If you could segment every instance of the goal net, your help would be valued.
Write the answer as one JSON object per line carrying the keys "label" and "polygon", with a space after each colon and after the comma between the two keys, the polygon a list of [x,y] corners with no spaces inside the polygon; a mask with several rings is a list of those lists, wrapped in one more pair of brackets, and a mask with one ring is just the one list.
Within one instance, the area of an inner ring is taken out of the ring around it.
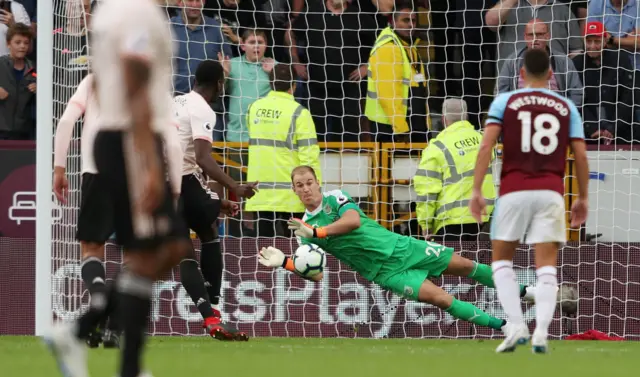
{"label": "goal net", "polygon": [[[267,31],[267,55],[285,63],[294,49],[295,71],[300,78],[294,94],[313,114],[321,146],[320,162],[325,190],[343,189],[353,197],[368,215],[395,232],[422,237],[416,222],[415,204],[420,200],[412,185],[425,144],[420,140],[396,144],[354,140],[360,129],[374,129],[364,115],[368,52],[391,16],[390,1],[242,1],[236,9],[224,0],[225,11],[204,10],[206,23],[216,19],[230,26],[224,32],[232,59],[244,52],[235,41],[246,28],[256,25]],[[255,238],[256,219],[245,211],[239,217],[220,220],[225,267],[222,304],[223,317],[254,336],[485,338],[501,334],[459,321],[433,306],[408,301],[356,276],[349,268],[330,257],[322,283],[306,282],[283,270],[267,270],[257,263],[257,252],[261,246],[275,245],[289,255],[298,245],[287,237]],[[551,327],[554,338],[592,329],[630,338],[640,335],[640,243],[640,200],[634,190],[640,182],[637,146],[621,128],[619,98],[601,97],[592,108],[614,112],[611,132],[617,139],[590,144],[588,153],[591,167],[589,220],[581,231],[572,230],[558,260],[560,285],[576,288],[576,315],[558,309]],[[525,35],[527,22],[510,19],[526,12],[514,6],[500,32],[503,43],[496,43],[496,33],[479,28],[482,17],[479,9],[453,9],[462,2],[431,2],[432,8],[416,7],[419,56],[412,57],[413,69],[424,65],[423,103],[432,133],[443,130],[440,113],[445,97],[462,97],[467,103],[471,123],[480,123],[499,84],[519,86],[517,69],[513,77],[501,76],[495,65],[509,64],[506,39],[511,38],[514,52],[532,38]],[[53,231],[51,243],[52,273],[51,299],[54,317],[63,321],[77,318],[89,300],[80,276],[80,248],[74,237],[78,215],[81,172],[79,139],[82,125],[77,124],[67,166],[71,197]],[[87,26],[90,22],[88,0],[59,0],[55,2],[54,59],[54,115],[56,122],[87,69]],[[203,335],[200,316],[181,285],[177,270],[156,283],[149,332],[154,335]],[[267,77],[263,67],[238,58],[233,60],[224,103],[215,105],[226,118],[217,134],[227,136],[243,115],[244,102],[261,95]],[[554,22],[545,24],[553,41],[550,48],[566,48],[554,69],[555,85],[562,91],[578,71],[565,57],[574,44],[584,50],[582,32],[587,10],[566,7],[556,0],[553,11],[571,18],[566,37]],[[477,285],[469,279],[444,277],[436,280],[445,290],[499,318],[505,318],[494,289]],[[212,153],[227,172],[239,180],[246,179],[248,137],[214,143]],[[215,39],[200,40],[198,28],[181,26],[176,70],[193,75],[192,59],[202,59]],[[471,259],[490,264],[490,243],[485,232],[478,242],[454,242],[447,244]],[[535,267],[532,250],[522,246],[515,260],[519,283],[535,284]],[[619,75],[618,87],[631,94],[627,99],[639,104],[636,70]],[[109,242],[106,254],[107,274],[111,278],[121,266],[121,248]],[[290,4],[307,3],[308,8],[293,22],[293,39],[285,31]],[[567,169],[567,207],[578,192],[570,163]],[[162,7],[175,17],[183,3],[197,7],[198,1],[185,1]],[[524,304],[527,323],[534,324],[535,306]],[[592,96],[597,86],[576,87],[582,97]],[[348,12],[361,12],[361,17],[342,16],[339,7],[345,6]],[[593,75],[606,86],[612,74]],[[494,180],[498,183],[499,159],[494,167]],[[335,63],[356,56],[358,62]],[[317,11],[324,2],[332,9]],[[339,15],[323,18],[322,11]],[[623,36],[626,30],[617,30],[615,36]],[[572,44],[555,43],[563,38]]]}

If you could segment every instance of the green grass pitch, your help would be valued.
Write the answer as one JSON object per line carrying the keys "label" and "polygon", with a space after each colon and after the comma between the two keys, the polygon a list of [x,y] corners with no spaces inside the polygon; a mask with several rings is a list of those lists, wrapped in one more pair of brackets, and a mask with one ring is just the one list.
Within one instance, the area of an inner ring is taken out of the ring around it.
{"label": "green grass pitch", "polygon": [[[246,343],[225,343],[202,337],[152,337],[145,354],[145,366],[156,377],[219,376],[242,377],[264,376],[345,377],[403,377],[407,376],[494,377],[511,375],[521,377],[570,377],[637,376],[640,342],[594,342],[556,341],[551,343],[551,353],[544,355],[533,355],[525,345],[512,354],[494,354],[498,341],[387,339],[383,340],[343,339],[255,338]],[[53,359],[38,338],[2,336],[0,340],[0,375],[10,377],[50,377],[59,376]],[[117,351],[98,349],[89,351],[91,377],[114,377],[117,364]]]}

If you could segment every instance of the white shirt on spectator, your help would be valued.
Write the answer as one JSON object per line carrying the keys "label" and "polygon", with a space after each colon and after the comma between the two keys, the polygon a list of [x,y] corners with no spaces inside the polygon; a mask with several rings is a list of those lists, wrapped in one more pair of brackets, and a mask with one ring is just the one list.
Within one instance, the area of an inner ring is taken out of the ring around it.
{"label": "white shirt on spectator", "polygon": [[201,173],[201,169],[197,164],[194,141],[200,139],[212,142],[212,134],[216,121],[216,115],[212,108],[200,94],[192,90],[190,93],[178,96],[174,98],[174,119],[177,124],[183,155],[183,167],[182,174],[185,175],[196,173]]}
{"label": "white shirt on spectator", "polygon": [[131,118],[126,100],[121,60],[122,56],[133,55],[149,61],[151,70],[147,93],[151,101],[152,129],[161,134],[166,129],[167,123],[171,118],[169,97],[172,89],[171,82],[173,46],[171,32],[166,20],[166,16],[153,0],[109,0],[101,3],[92,19],[93,44],[92,49],[92,68],[98,83],[98,95],[101,111],[100,129],[123,130],[131,127]]}
{"label": "white shirt on spectator", "polygon": [[[12,1],[10,5],[11,7],[11,13],[13,14],[14,22],[18,23],[22,23],[28,26],[32,25],[31,24],[29,16],[26,10],[22,4]],[[0,56],[3,56],[9,54],[8,44],[7,46],[6,38],[8,27],[6,24],[2,23],[0,26],[0,36],[1,40],[0,45]]]}

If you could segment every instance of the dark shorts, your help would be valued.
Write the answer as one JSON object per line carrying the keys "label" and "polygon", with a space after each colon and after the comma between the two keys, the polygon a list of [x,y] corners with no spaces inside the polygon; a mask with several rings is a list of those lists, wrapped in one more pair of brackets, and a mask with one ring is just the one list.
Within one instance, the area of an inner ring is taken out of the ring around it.
{"label": "dark shorts", "polygon": [[210,233],[219,216],[221,203],[217,194],[208,188],[202,176],[198,174],[191,174],[182,176],[181,199],[181,204],[183,217],[188,228],[194,231],[199,236]]}
{"label": "dark shorts", "polygon": [[81,193],[81,202],[78,220],[76,237],[79,241],[86,242],[103,244],[113,234],[114,228],[114,217],[113,208],[108,199],[108,193],[107,186],[101,184],[101,180],[97,174],[87,173],[82,174]]}
{"label": "dark shorts", "polygon": [[[140,215],[134,216],[130,198],[130,188],[135,190],[135,186],[142,183],[136,179],[141,173],[134,167],[137,156],[133,149],[130,133],[121,131],[100,131],[96,137],[94,147],[94,156],[97,168],[99,172],[95,184],[101,186],[100,191],[103,197],[105,210],[102,215],[98,213],[94,216],[105,216],[105,230],[109,225],[115,232],[118,243],[128,250],[152,250],[170,241],[178,239],[185,239],[186,229],[182,220],[174,206],[170,188],[168,182],[164,186],[164,195],[160,205],[152,215]],[[164,161],[163,144],[160,136],[156,136],[157,154],[162,164],[162,168],[166,175]]]}

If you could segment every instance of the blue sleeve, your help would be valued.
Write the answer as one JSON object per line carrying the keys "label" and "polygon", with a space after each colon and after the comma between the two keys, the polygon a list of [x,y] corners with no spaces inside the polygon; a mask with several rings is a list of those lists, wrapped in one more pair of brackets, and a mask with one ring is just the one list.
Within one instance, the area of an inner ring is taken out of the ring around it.
{"label": "blue sleeve", "polygon": [[485,125],[492,124],[498,124],[502,125],[504,115],[507,103],[510,97],[511,93],[504,93],[497,96],[492,103],[488,112],[488,116]]}
{"label": "blue sleeve", "polygon": [[570,108],[570,125],[569,134],[570,138],[575,139],[583,139],[585,138],[583,121],[579,112],[577,108],[574,103],[570,101],[566,101]]}
{"label": "blue sleeve", "polygon": [[590,0],[588,5],[587,22],[591,22],[596,21],[604,23],[604,9],[605,5],[603,0]]}

